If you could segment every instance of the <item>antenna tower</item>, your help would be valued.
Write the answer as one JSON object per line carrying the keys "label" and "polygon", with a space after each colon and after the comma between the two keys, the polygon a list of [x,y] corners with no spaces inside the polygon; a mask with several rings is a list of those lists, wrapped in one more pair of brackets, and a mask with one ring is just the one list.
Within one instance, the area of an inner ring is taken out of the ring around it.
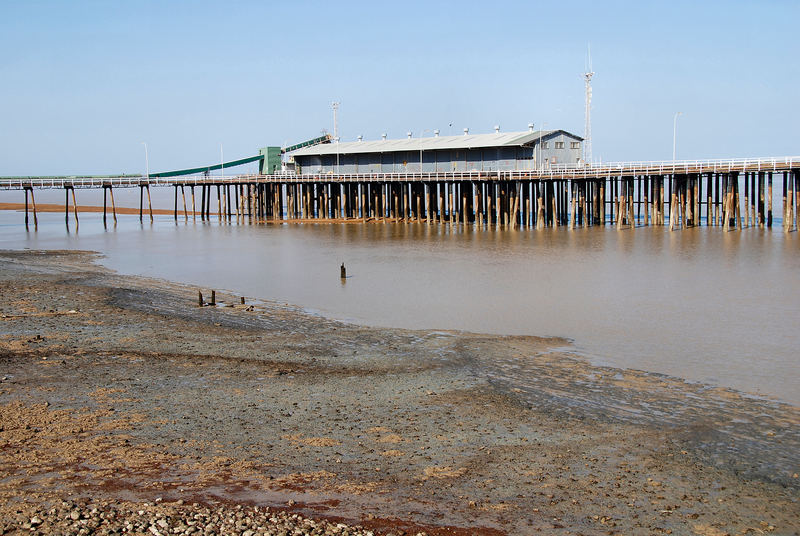
{"label": "antenna tower", "polygon": [[595,73],[592,70],[590,49],[589,48],[588,57],[588,63],[585,74],[584,72],[585,88],[585,116],[584,151],[584,162],[591,164],[592,160],[591,129],[591,100],[592,96],[591,79]]}
{"label": "antenna tower", "polygon": [[333,129],[333,136],[335,140],[338,140],[338,127],[337,114],[340,102],[335,101],[332,102],[333,114],[333,120],[334,124]]}

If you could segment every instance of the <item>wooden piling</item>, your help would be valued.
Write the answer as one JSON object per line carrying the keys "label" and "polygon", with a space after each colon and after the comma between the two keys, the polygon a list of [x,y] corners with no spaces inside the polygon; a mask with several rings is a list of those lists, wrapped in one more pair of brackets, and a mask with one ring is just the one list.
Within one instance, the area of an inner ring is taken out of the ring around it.
{"label": "wooden piling", "polygon": [[154,221],[153,218],[152,206],[149,185],[149,183],[146,187],[147,194],[148,206],[149,214],[151,223]]}
{"label": "wooden piling", "polygon": [[783,172],[783,186],[782,190],[783,194],[782,199],[782,217],[784,229],[786,229],[787,225],[788,216],[787,209],[788,191],[787,184],[787,172]]}
{"label": "wooden piling", "polygon": [[800,186],[800,174],[796,171],[792,171],[791,174],[794,178],[794,193],[795,203],[794,212],[795,230],[797,230],[800,223],[800,195],[798,195],[798,190]]}
{"label": "wooden piling", "polygon": [[115,225],[117,224],[117,218],[115,202],[114,198],[113,187],[109,185],[108,191],[109,189],[109,196],[111,201],[112,211],[113,220]]}
{"label": "wooden piling", "polygon": [[575,181],[571,181],[569,185],[570,191],[570,215],[569,228],[574,229],[576,225],[577,213],[577,203],[576,199],[577,193],[577,185]]}
{"label": "wooden piling", "polygon": [[206,191],[206,185],[204,184],[202,185],[201,186],[201,210],[200,208],[201,221],[205,221]]}
{"label": "wooden piling", "polygon": [[758,172],[758,199],[757,206],[758,220],[758,224],[760,228],[764,228],[766,223],[765,212],[765,172]]}
{"label": "wooden piling", "polygon": [[24,215],[25,226],[26,230],[29,230],[29,225],[28,204],[28,189],[26,188],[24,189],[25,211],[25,217]]}
{"label": "wooden piling", "polygon": [[741,206],[739,192],[739,181],[738,172],[733,172],[734,186],[734,190],[735,212],[734,214],[736,229],[740,230],[742,229],[742,225]]}
{"label": "wooden piling", "polygon": [[675,201],[676,192],[675,191],[674,176],[670,178],[670,192],[669,215],[669,230],[672,231],[675,229],[676,213],[677,205]]}
{"label": "wooden piling", "polygon": [[75,197],[75,188],[71,187],[68,189],[72,191],[72,210],[75,214],[75,226],[79,225],[78,216],[78,201]]}
{"label": "wooden piling", "polygon": [[768,172],[767,195],[767,227],[770,228],[772,227],[772,220],[773,188],[773,176],[772,172]]}
{"label": "wooden piling", "polygon": [[221,187],[218,183],[216,186],[217,201],[218,207],[218,221],[222,221],[222,212],[221,191]]}
{"label": "wooden piling", "polygon": [[188,222],[188,214],[186,200],[185,191],[185,187],[183,184],[180,186],[182,199],[184,216],[185,218],[185,222]]}
{"label": "wooden piling", "polygon": [[751,197],[750,192],[750,186],[749,175],[746,171],[743,175],[744,185],[744,194],[745,216],[744,216],[746,227],[750,227],[751,222],[750,217],[750,201]]}

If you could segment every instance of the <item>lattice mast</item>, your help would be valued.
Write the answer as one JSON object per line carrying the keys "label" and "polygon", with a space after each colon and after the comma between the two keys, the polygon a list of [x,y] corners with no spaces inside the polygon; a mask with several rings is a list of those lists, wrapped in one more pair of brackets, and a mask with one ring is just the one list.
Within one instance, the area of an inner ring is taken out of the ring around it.
{"label": "lattice mast", "polygon": [[584,75],[585,85],[585,127],[583,147],[583,156],[584,162],[591,164],[592,160],[591,124],[591,102],[592,94],[591,81],[594,74],[592,70],[591,57],[590,48],[588,54],[588,61]]}

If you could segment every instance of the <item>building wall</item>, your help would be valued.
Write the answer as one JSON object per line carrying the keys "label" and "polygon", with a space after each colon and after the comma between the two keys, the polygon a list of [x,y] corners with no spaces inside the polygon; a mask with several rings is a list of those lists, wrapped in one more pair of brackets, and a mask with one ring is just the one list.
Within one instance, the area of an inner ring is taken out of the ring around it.
{"label": "building wall", "polygon": [[[540,167],[546,168],[552,165],[577,165],[582,155],[580,140],[563,133],[557,133],[544,139],[540,147],[538,143],[531,147],[496,147],[479,149],[422,151],[422,172],[444,172],[530,170]],[[360,173],[416,173],[420,171],[420,151],[401,151],[399,152],[350,154],[338,155],[338,172],[351,174]],[[297,156],[298,173],[337,173],[337,155],[323,155],[321,156]]]}

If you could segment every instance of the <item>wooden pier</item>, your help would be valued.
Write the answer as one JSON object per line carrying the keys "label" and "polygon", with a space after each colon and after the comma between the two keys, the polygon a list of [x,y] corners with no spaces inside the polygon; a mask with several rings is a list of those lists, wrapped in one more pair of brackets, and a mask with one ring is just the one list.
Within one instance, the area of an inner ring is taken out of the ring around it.
{"label": "wooden pier", "polygon": [[[669,226],[670,230],[705,225],[730,230],[752,227],[771,227],[775,211],[779,209],[785,230],[797,230],[800,207],[800,157],[670,162],[634,162],[520,171],[429,173],[313,174],[238,175],[227,177],[200,176],[157,178],[143,176],[95,177],[16,177],[0,179],[0,190],[25,190],[25,224],[29,226],[29,197],[34,228],[38,225],[34,191],[40,189],[65,189],[65,219],[69,226],[71,197],[76,224],[78,220],[76,189],[104,189],[103,220],[107,226],[107,200],[110,196],[112,217],[116,224],[113,188],[140,188],[139,218],[153,220],[150,186],[174,188],[173,218],[246,222],[325,221],[385,221],[509,227],[578,227],[613,225],[620,229],[654,225]],[[772,195],[779,182],[782,188],[782,204],[775,208]]]}

